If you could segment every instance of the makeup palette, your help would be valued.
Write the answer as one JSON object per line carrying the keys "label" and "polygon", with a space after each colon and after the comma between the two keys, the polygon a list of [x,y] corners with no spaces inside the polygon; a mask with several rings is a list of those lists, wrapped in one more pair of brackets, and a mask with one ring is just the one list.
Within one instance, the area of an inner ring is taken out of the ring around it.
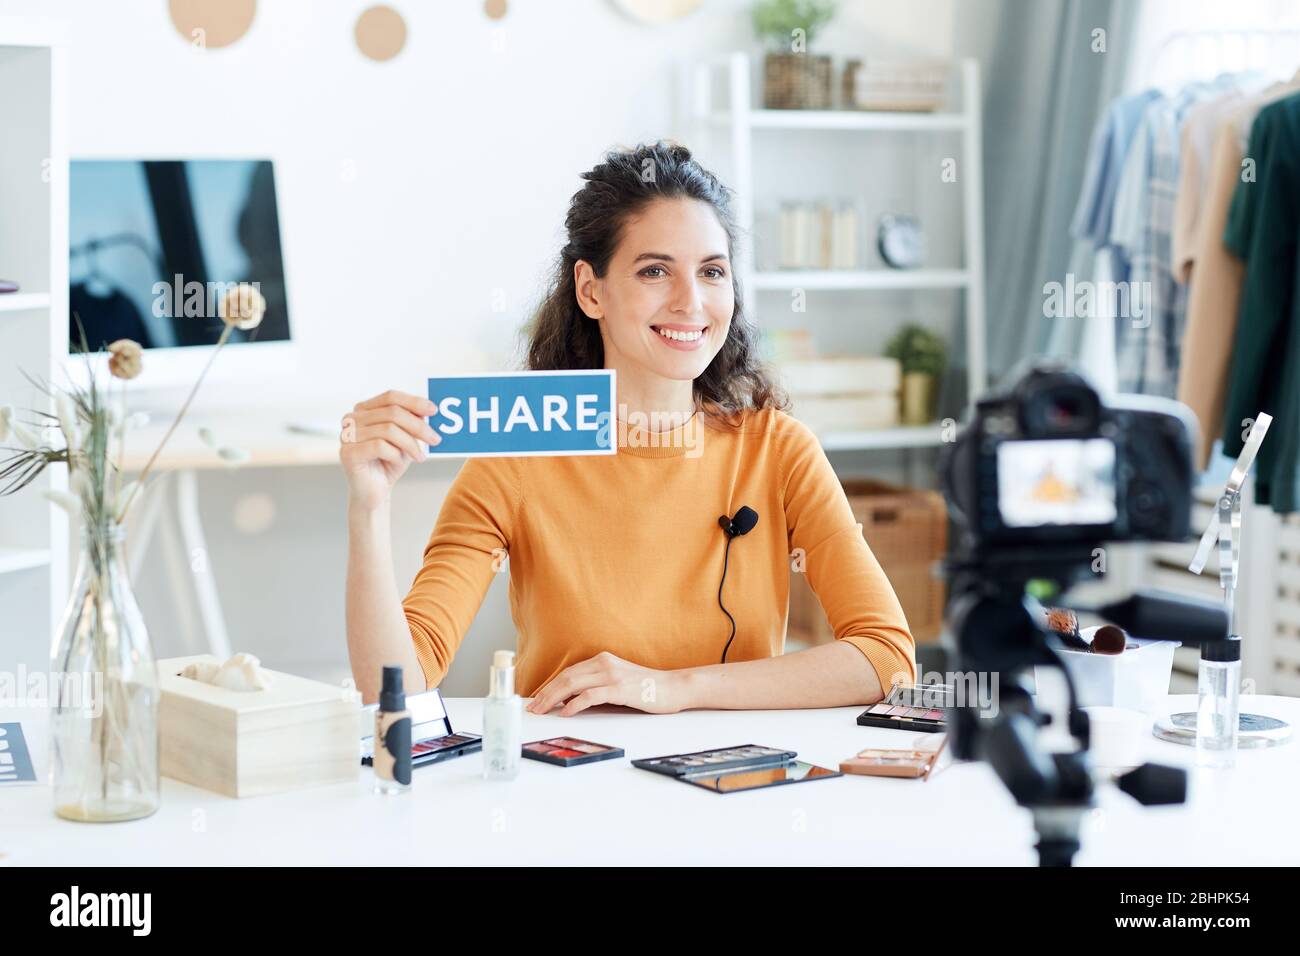
{"label": "makeup palette", "polygon": [[[406,706],[411,715],[412,766],[416,767],[479,751],[483,748],[481,735],[463,732],[454,732],[439,691],[435,689],[424,693],[407,695]],[[361,763],[369,767],[373,763],[375,717],[376,705],[372,703],[361,709]]]}
{"label": "makeup palette", "polygon": [[840,772],[795,759],[797,752],[753,744],[713,750],[633,760],[633,765],[639,768],[672,776],[679,781],[720,793],[729,793],[841,776]]}
{"label": "makeup palette", "polygon": [[[434,737],[412,741],[412,767],[432,763],[481,750],[482,743],[481,736],[468,733],[455,733]],[[373,755],[367,754],[362,757],[363,765],[372,765]]]}
{"label": "makeup palette", "polygon": [[943,731],[947,727],[945,709],[952,706],[953,695],[951,685],[934,684],[920,685],[896,684],[884,701],[873,705],[859,715],[856,720],[859,725],[927,732]]}
{"label": "makeup palette", "polygon": [[556,737],[523,745],[522,752],[523,757],[567,767],[609,759],[624,757],[624,749],[571,737]]}
{"label": "makeup palette", "polygon": [[711,772],[684,775],[678,780],[719,793],[735,792],[843,776],[840,772],[798,760],[792,760],[779,765],[719,773]]}
{"label": "makeup palette", "polygon": [[782,749],[753,745],[742,745],[733,747],[682,754],[632,760],[632,764],[638,768],[669,775],[681,777],[685,775],[737,769],[754,769],[762,767],[785,764],[797,756],[796,752]]}
{"label": "makeup palette", "polygon": [[859,751],[855,756],[840,762],[840,771],[849,774],[928,779],[934,770],[947,739],[946,735],[939,739],[939,746],[926,749],[903,749],[869,748]]}

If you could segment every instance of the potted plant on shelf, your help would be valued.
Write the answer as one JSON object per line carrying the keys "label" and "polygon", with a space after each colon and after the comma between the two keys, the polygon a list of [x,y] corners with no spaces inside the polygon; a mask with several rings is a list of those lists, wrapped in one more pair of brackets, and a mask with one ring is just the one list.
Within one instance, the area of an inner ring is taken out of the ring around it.
{"label": "potted plant on shelf", "polygon": [[[128,424],[125,396],[126,383],[141,373],[141,345],[125,338],[107,345],[108,380],[102,383],[92,367],[89,384],[61,386],[28,379],[49,398],[54,411],[0,409],[0,495],[14,494],[32,483],[50,465],[66,466],[69,491],[46,489],[45,496],[80,520],[82,545],[78,570],[59,635],[55,635],[51,679],[51,774],[56,814],[66,819],[90,822],[124,821],[151,815],[159,807],[159,683],[151,643],[127,576],[124,558],[127,516],[165,445],[184,417],[210,366],[235,329],[250,330],[260,324],[266,305],[256,284],[239,283],[231,286],[217,308],[224,327],[212,353],[176,417],[135,481],[124,482],[123,458]],[[81,351],[88,352],[83,333]]]}
{"label": "potted plant on shelf", "polygon": [[946,365],[946,343],[937,334],[917,324],[908,324],[899,330],[887,344],[886,355],[900,362],[902,373],[901,404],[900,412],[903,423],[907,425],[923,425],[932,421],[935,413],[934,403],[937,392],[937,382]]}
{"label": "potted plant on shelf", "polygon": [[755,32],[769,46],[764,61],[764,106],[771,109],[827,109],[831,107],[832,71],[831,57],[807,52],[814,37],[835,14],[836,0],[761,0],[753,6],[752,16]]}

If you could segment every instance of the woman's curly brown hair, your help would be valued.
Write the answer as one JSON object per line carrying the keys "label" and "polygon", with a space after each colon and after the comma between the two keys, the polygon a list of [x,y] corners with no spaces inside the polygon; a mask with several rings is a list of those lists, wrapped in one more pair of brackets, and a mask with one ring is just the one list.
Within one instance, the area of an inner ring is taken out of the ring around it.
{"label": "woman's curly brown hair", "polygon": [[[710,204],[727,236],[729,257],[734,258],[737,228],[731,209],[731,191],[693,159],[687,147],[663,141],[607,153],[602,162],[581,176],[587,183],[571,198],[566,219],[567,240],[558,257],[547,294],[523,332],[527,340],[526,368],[533,370],[598,369],[604,367],[604,350],[599,324],[585,315],[578,305],[574,272],[579,259],[589,263],[597,277],[604,277],[627,221],[654,200],[688,198]],[[726,340],[714,359],[692,385],[696,406],[713,420],[738,425],[744,408],[789,408],[788,396],[774,382],[757,354],[755,331],[743,313],[741,287],[733,269],[734,310]]]}

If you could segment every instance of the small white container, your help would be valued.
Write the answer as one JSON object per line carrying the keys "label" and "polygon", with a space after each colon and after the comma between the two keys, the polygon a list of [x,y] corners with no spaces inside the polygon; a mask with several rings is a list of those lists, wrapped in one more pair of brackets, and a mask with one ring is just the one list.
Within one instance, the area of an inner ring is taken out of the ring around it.
{"label": "small white container", "polygon": [[[1122,653],[1111,655],[1067,649],[1058,651],[1075,685],[1079,707],[1099,706],[1116,707],[1152,714],[1161,708],[1169,691],[1174,652],[1181,642],[1148,640],[1129,637],[1127,647]],[[1084,629],[1083,635],[1087,640],[1089,629]],[[1035,667],[1036,679],[1041,668]]]}
{"label": "small white container", "polygon": [[1125,769],[1133,767],[1143,762],[1145,745],[1152,739],[1151,729],[1153,722],[1152,715],[1134,710],[1105,706],[1091,706],[1084,708],[1089,717],[1090,731],[1090,755],[1094,766],[1106,769]]}

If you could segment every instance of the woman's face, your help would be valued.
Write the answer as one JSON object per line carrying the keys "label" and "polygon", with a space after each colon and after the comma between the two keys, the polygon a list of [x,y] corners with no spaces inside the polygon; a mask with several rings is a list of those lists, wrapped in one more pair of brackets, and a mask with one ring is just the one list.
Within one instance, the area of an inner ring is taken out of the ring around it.
{"label": "woman's face", "polygon": [[578,298],[586,315],[600,321],[607,368],[616,368],[621,376],[651,375],[678,381],[693,381],[703,373],[726,340],[734,307],[734,294],[726,233],[709,203],[691,199],[657,200],[625,223],[621,238],[604,277],[596,278],[589,264],[580,261],[574,269]]}

